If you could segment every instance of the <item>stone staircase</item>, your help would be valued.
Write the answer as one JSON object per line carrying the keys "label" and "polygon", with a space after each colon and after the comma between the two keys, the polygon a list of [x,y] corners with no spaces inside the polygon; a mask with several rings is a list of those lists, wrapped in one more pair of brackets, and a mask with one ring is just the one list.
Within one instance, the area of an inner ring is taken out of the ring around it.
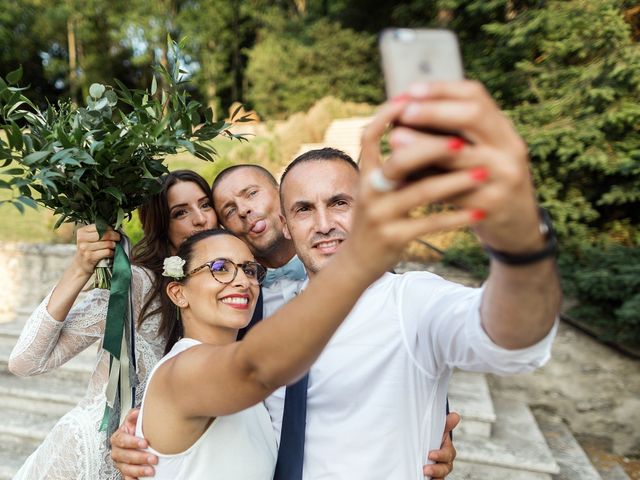
{"label": "stone staircase", "polygon": [[[485,375],[465,372],[456,372],[450,385],[449,394],[451,409],[462,414],[462,422],[454,432],[454,443],[458,453],[454,471],[446,478],[455,480],[630,480],[620,467],[598,474],[565,424],[560,420],[541,415],[535,417],[526,403],[520,400],[491,394]],[[33,299],[39,300],[43,293],[34,292],[27,306],[6,315],[0,311],[0,422],[0,480],[10,479],[27,457],[41,442],[58,419],[78,402],[85,392],[89,377],[96,360],[97,343],[58,369],[39,376],[24,378],[15,377],[7,369],[8,359],[26,320],[34,308]],[[429,265],[430,271],[463,283],[471,283],[461,271],[453,272],[439,264]],[[416,264],[400,264],[395,271],[417,270],[425,266]]]}
{"label": "stone staircase", "polygon": [[536,418],[524,402],[506,397],[492,396],[489,390],[485,375],[476,373],[456,372],[450,385],[449,396],[451,409],[460,413],[462,417],[460,425],[454,432],[454,444],[458,452],[453,473],[447,478],[451,480],[609,480],[600,476],[564,423],[559,420],[552,421],[545,417]]}
{"label": "stone staircase", "polygon": [[330,125],[326,132],[322,143],[318,143],[302,144],[294,158],[308,151],[325,147],[332,147],[343,151],[357,161],[360,154],[360,141],[362,132],[371,120],[371,117],[354,117],[356,118],[338,119],[333,121]]}
{"label": "stone staircase", "polygon": [[59,418],[75,406],[85,393],[89,378],[95,364],[97,343],[89,348],[60,368],[42,375],[24,378],[15,376],[8,371],[8,359],[31,309],[17,312],[16,319],[4,323],[5,318],[0,318],[0,406],[0,446],[0,480],[7,480],[11,478],[29,455],[36,449]]}
{"label": "stone staircase", "polygon": [[[454,374],[449,391],[451,409],[461,414],[463,420],[453,433],[457,455],[454,472],[447,478],[452,480],[629,480],[625,475],[600,477],[564,423],[546,418],[536,418],[525,403],[512,399],[492,396],[485,375],[459,371]],[[13,376],[7,369],[7,361],[29,312],[19,312],[17,320],[0,324],[0,443],[3,447],[0,451],[0,480],[10,479],[29,454],[37,447],[57,420],[75,405],[83,395],[95,361],[96,345],[90,348],[60,368],[39,376],[24,378]]]}

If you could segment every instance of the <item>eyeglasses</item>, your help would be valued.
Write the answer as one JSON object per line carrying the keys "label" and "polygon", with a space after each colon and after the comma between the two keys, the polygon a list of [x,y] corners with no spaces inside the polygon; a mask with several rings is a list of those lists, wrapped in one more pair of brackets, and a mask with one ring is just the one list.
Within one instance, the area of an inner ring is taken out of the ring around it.
{"label": "eyeglasses", "polygon": [[208,262],[194,269],[187,273],[186,277],[190,276],[208,267],[214,279],[223,284],[230,284],[236,277],[239,269],[241,269],[250,282],[257,285],[261,285],[266,276],[266,270],[263,266],[256,262],[245,262],[241,264],[237,264],[229,259],[219,258]]}

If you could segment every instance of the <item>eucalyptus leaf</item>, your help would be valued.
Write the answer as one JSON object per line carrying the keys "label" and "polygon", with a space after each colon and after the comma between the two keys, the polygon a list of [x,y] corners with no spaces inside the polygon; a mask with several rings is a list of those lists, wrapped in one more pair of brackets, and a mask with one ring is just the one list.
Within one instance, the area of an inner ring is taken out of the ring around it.
{"label": "eucalyptus leaf", "polygon": [[108,90],[104,95],[108,102],[109,106],[113,107],[117,105],[118,101],[118,99],[117,95],[114,91],[110,90]]}
{"label": "eucalyptus leaf", "polygon": [[72,155],[72,154],[75,149],[73,148],[68,148],[59,151],[53,154],[50,159],[51,162],[54,163],[58,162],[65,157],[68,156]]}
{"label": "eucalyptus leaf", "polygon": [[37,209],[37,203],[32,198],[25,196],[22,195],[18,197],[18,201],[34,209]]}
{"label": "eucalyptus leaf", "polygon": [[58,218],[54,226],[54,230],[55,229],[59,228],[61,224],[65,222],[67,218],[67,216],[63,214],[63,215]]}
{"label": "eucalyptus leaf", "polygon": [[110,186],[106,188],[105,187],[104,191],[112,196],[117,200],[122,202],[123,196],[123,195],[121,191],[117,188],[113,186]]}
{"label": "eucalyptus leaf", "polygon": [[89,94],[95,99],[97,99],[101,98],[103,94],[104,94],[106,89],[104,85],[97,83],[95,83],[90,86],[89,90]]}
{"label": "eucalyptus leaf", "polygon": [[1,176],[2,175],[6,175],[15,176],[20,175],[24,173],[24,170],[20,168],[11,168],[13,169],[4,170],[0,171]]}
{"label": "eucalyptus leaf", "polygon": [[97,110],[102,112],[103,111],[109,107],[109,100],[105,97],[103,97],[96,101],[96,102],[93,108]]}
{"label": "eucalyptus leaf", "polygon": [[51,152],[49,151],[38,151],[28,155],[22,159],[22,163],[26,165],[31,165],[45,158],[51,154]]}
{"label": "eucalyptus leaf", "polygon": [[19,68],[7,74],[6,79],[7,79],[7,83],[12,85],[17,84],[21,79],[23,74],[23,70],[21,65]]}
{"label": "eucalyptus leaf", "polygon": [[7,132],[8,136],[9,142],[12,148],[17,150],[21,150],[23,146],[22,133],[19,127],[12,121]]}
{"label": "eucalyptus leaf", "polygon": [[24,207],[22,203],[16,202],[12,202],[13,205],[19,210],[21,214],[24,214]]}
{"label": "eucalyptus leaf", "polygon": [[116,222],[114,228],[116,230],[120,229],[121,226],[124,219],[125,213],[123,209],[119,207],[117,214]]}

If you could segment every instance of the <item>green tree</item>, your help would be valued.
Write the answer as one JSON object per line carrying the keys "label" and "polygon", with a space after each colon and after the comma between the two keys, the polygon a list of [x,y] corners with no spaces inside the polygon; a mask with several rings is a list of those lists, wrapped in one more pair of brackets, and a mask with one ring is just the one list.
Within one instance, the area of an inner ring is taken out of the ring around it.
{"label": "green tree", "polygon": [[379,70],[375,38],[370,35],[343,28],[338,24],[321,19],[307,26],[302,24],[284,31],[267,32],[263,30],[261,38],[249,54],[249,62],[246,74],[250,85],[249,99],[260,114],[271,116],[282,116],[288,113],[307,109],[320,98],[329,95],[352,101],[378,103],[383,99],[382,79]]}
{"label": "green tree", "polygon": [[247,61],[247,50],[253,46],[261,10],[255,4],[261,2],[230,2],[222,0],[201,0],[187,2],[178,17],[177,23],[186,40],[185,53],[189,54],[197,65],[193,72],[194,80],[207,103],[216,113],[224,115],[231,104],[237,101],[243,102],[247,101],[245,73]]}
{"label": "green tree", "polygon": [[[6,0],[0,10],[0,75],[5,75],[21,66],[30,84],[29,97],[37,103],[44,104],[46,98],[55,98],[64,88],[60,81],[64,81],[66,76],[64,55],[64,19],[57,15],[50,15],[52,9],[45,2],[37,0]],[[60,68],[60,58],[62,58],[62,72]]]}
{"label": "green tree", "polygon": [[488,24],[485,30],[495,36],[500,47],[494,57],[504,63],[510,54],[514,61],[512,78],[521,88],[503,95],[513,105],[510,112],[530,146],[534,175],[542,201],[552,210],[559,233],[567,239],[593,240],[597,232],[603,232],[616,241],[638,244],[640,237],[640,122],[640,50],[631,37],[630,27],[624,20],[619,1],[607,0],[596,2],[586,0],[548,1],[544,8],[530,9],[517,15],[511,22]]}

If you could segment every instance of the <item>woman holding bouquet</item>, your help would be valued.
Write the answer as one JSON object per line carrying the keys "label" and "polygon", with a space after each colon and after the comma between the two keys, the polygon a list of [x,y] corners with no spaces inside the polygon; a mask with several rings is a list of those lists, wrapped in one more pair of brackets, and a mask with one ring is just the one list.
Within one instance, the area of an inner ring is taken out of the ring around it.
{"label": "woman holding bouquet", "polygon": [[[189,170],[177,170],[163,177],[163,189],[139,210],[145,236],[133,250],[132,280],[131,288],[137,332],[135,340],[139,386],[135,400],[138,406],[149,373],[164,353],[165,339],[158,335],[162,263],[164,258],[173,254],[184,240],[196,232],[216,227],[217,219],[213,209],[210,186],[199,174]],[[77,305],[72,306],[93,273],[96,265],[101,259],[112,257],[119,234],[111,229],[100,239],[94,224],[77,229],[77,254],[56,286],[29,318],[9,360],[9,368],[12,373],[22,376],[41,374],[58,367],[103,337],[109,294],[109,290],[93,289]],[[105,393],[109,370],[109,354],[100,348],[95,368],[91,376],[86,394],[80,402],[57,423],[39,448],[28,458],[14,479],[88,480],[121,478],[110,457],[105,432],[99,431],[105,404]]]}

